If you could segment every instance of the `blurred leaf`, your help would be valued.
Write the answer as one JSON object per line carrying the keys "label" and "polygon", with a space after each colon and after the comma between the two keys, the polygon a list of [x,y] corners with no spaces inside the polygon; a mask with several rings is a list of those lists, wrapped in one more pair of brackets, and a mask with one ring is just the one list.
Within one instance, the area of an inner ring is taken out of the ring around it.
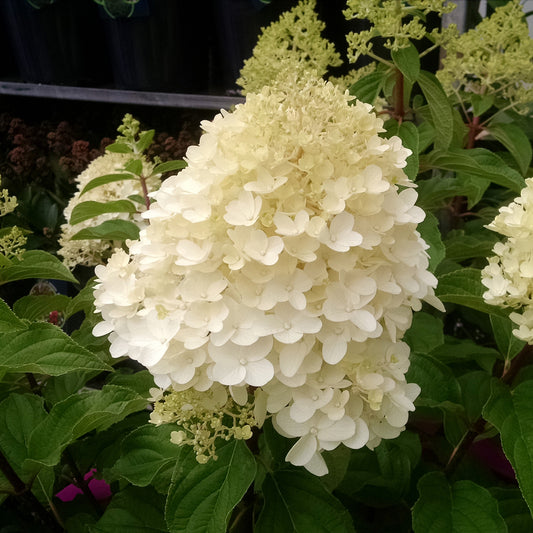
{"label": "blurred leaf", "polygon": [[517,533],[533,531],[533,520],[526,504],[519,490],[514,488],[505,488],[495,487],[490,489],[491,494],[498,500],[498,506],[500,513],[505,521],[509,532],[512,533]]}
{"label": "blurred leaf", "polygon": [[124,170],[133,174],[140,177],[143,171],[143,164],[141,159],[132,159],[125,164]]}
{"label": "blurred leaf", "polygon": [[418,312],[414,314],[412,324],[409,330],[405,334],[402,340],[411,346],[411,351],[426,354],[444,343],[443,326],[443,320],[424,312]]}
{"label": "blurred leaf", "polygon": [[264,504],[254,530],[257,533],[290,532],[313,532],[343,533],[354,532],[350,514],[335,497],[328,493],[321,483],[319,478],[301,470],[281,470],[272,473],[268,473],[262,485]]}
{"label": "blurred leaf", "polygon": [[435,292],[438,297],[444,302],[453,303],[475,309],[484,313],[507,317],[509,312],[497,306],[487,304],[483,299],[483,293],[487,290],[481,283],[481,271],[473,268],[465,268],[440,276],[439,283]]}
{"label": "blurred leaf", "polygon": [[88,201],[79,203],[73,208],[69,224],[71,225],[75,225],[86,220],[100,215],[106,213],[136,213],[137,209],[133,203],[127,200],[118,200],[116,201],[104,202]]}
{"label": "blurred leaf", "polygon": [[98,239],[126,241],[128,239],[134,240],[138,239],[140,231],[138,225],[133,222],[124,220],[108,220],[96,226],[82,229],[70,238],[73,240]]}
{"label": "blurred leaf", "polygon": [[[148,130],[140,133],[138,142],[136,144],[136,148],[139,153],[143,153],[151,144],[154,138],[155,130]],[[139,175],[142,171],[142,165],[141,167],[141,172],[134,172]]]}
{"label": "blurred leaf", "polygon": [[522,175],[526,175],[532,158],[533,152],[530,140],[520,127],[511,123],[496,123],[489,126],[487,130],[494,138],[504,145],[506,149],[510,152],[516,161]]}
{"label": "blurred leaf", "polygon": [[217,449],[218,460],[209,460],[206,464],[200,464],[196,461],[194,451],[189,447],[176,466],[172,484],[169,491],[166,506],[166,520],[170,532],[195,531],[208,533],[225,532],[233,508],[239,503],[253,481],[256,471],[255,458],[242,440],[232,440]]}
{"label": "blurred leaf", "polygon": [[351,86],[349,90],[350,94],[354,96],[359,100],[363,102],[373,104],[381,91],[383,86],[386,73],[381,70],[378,70],[364,77]]}
{"label": "blurred leaf", "polygon": [[114,495],[103,515],[96,524],[89,527],[90,533],[163,533],[168,531],[164,518],[164,511],[165,501],[163,496],[159,494],[151,487],[142,489],[130,486]]}
{"label": "blurred leaf", "polygon": [[157,164],[153,171],[153,174],[161,174],[172,171],[176,170],[180,170],[187,167],[187,163],[182,160],[174,160]]}
{"label": "blurred leaf", "polygon": [[478,117],[482,115],[487,111],[494,105],[495,97],[493,93],[486,94],[482,95],[480,94],[473,93],[469,94],[474,116]]}
{"label": "blurred leaf", "polygon": [[100,431],[123,419],[130,414],[146,408],[146,400],[133,391],[126,388],[112,385],[107,385],[100,390],[78,393],[54,405],[45,420],[36,426],[31,435],[29,442],[29,456],[31,461],[44,465],[55,466],[59,461],[63,450],[71,443],[80,437],[93,430]]}
{"label": "blurred leaf", "polygon": [[440,263],[446,256],[445,246],[442,241],[439,227],[439,223],[436,217],[428,211],[424,220],[418,224],[417,229],[426,243],[430,246],[427,251],[429,255],[429,271],[434,272]]}
{"label": "blurred leaf", "polygon": [[106,151],[114,153],[122,153],[126,154],[133,153],[133,152],[132,148],[128,145],[123,143],[120,143],[116,142],[111,144],[106,147]]}
{"label": "blurred leaf", "polygon": [[533,408],[533,381],[524,381],[511,391],[509,387],[493,378],[491,396],[483,411],[483,417],[499,430],[503,449],[516,474],[521,491],[530,510],[533,514]]}
{"label": "blurred leaf", "polygon": [[12,259],[12,266],[0,269],[0,284],[18,280],[38,278],[60,280],[77,283],[76,279],[68,269],[61,261],[49,253],[39,250],[30,250],[23,253],[21,259]]}
{"label": "blurred leaf", "polygon": [[420,71],[417,81],[428,103],[435,128],[435,144],[438,149],[445,150],[449,147],[452,140],[453,132],[453,110],[448,98],[436,76],[426,71]]}
{"label": "blurred leaf", "polygon": [[126,180],[139,180],[138,176],[136,176],[125,172],[123,173],[118,173],[100,176],[91,180],[84,188],[81,192],[80,196],[91,190],[95,188],[109,183]]}
{"label": "blurred leaf", "polygon": [[450,486],[443,473],[437,472],[430,472],[421,478],[418,484],[418,488],[420,496],[413,509],[413,533],[448,533],[452,532],[469,533],[507,533],[507,528],[503,518],[499,515],[497,502],[486,489],[470,481],[464,480],[456,482]]}
{"label": "blurred leaf", "polygon": [[479,370],[467,373],[457,378],[461,388],[462,400],[468,420],[472,423],[479,419],[482,413],[482,410],[489,398],[491,393],[491,375],[487,372]]}
{"label": "blurred leaf", "polygon": [[67,296],[58,294],[50,295],[46,295],[30,295],[24,296],[16,301],[13,306],[13,310],[20,318],[33,321],[48,318],[49,314],[53,311],[63,312],[66,309],[70,302],[71,298]]}
{"label": "blurred leaf", "polygon": [[409,42],[409,46],[391,51],[391,58],[396,66],[410,83],[415,83],[418,79],[420,72],[420,57],[419,53],[413,44]]}
{"label": "blurred leaf", "polygon": [[485,258],[491,255],[494,244],[499,240],[497,234],[487,231],[470,234],[466,234],[464,230],[454,230],[449,232],[444,243],[446,250],[446,256],[448,259],[460,262],[469,259],[481,257]]}

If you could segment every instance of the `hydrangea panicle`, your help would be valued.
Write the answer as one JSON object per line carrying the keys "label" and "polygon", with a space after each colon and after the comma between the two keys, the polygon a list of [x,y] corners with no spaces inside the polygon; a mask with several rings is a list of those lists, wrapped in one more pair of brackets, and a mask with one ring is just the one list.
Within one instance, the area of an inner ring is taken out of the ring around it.
{"label": "hydrangea panicle", "polygon": [[[113,356],[128,355],[146,365],[172,402],[193,396],[207,399],[221,388],[249,413],[246,424],[260,426],[266,416],[272,416],[275,428],[283,435],[300,438],[286,459],[320,475],[327,471],[320,452],[343,444],[350,447],[376,446],[382,438],[393,438],[402,431],[420,388],[404,380],[409,364],[409,348],[400,340],[411,324],[411,314],[426,301],[440,305],[434,294],[436,279],[428,270],[427,246],[415,228],[425,215],[415,204],[416,192],[403,170],[410,153],[396,137],[383,138],[383,121],[374,114],[371,106],[355,100],[332,84],[315,77],[295,74],[256,94],[249,94],[245,103],[202,124],[205,132],[199,144],[187,152],[188,167],[165,181],[153,197],[156,201],[142,216],[150,222],[127,252],[119,251],[105,267],[98,267],[94,303],[103,320],[94,330],[97,335],[109,333]],[[175,442],[191,442],[191,431],[175,435]],[[255,401],[247,402],[248,391],[255,390]]]}

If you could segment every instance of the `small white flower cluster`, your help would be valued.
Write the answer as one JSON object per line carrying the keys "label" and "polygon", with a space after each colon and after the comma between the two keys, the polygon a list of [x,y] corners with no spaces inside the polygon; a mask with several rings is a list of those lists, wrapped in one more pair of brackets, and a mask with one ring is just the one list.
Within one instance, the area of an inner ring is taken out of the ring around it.
{"label": "small white flower cluster", "polygon": [[533,345],[533,187],[533,178],[528,178],[520,196],[507,206],[502,207],[492,223],[486,227],[501,234],[508,238],[503,242],[497,242],[493,249],[495,255],[487,259],[489,263],[482,271],[482,283],[488,289],[483,296],[486,302],[493,305],[522,309],[521,313],[512,312],[509,317],[519,327],[512,331],[516,337]]}
{"label": "small white flower cluster", "polygon": [[[61,247],[58,252],[63,258],[64,264],[70,268],[80,265],[92,266],[104,263],[114,249],[116,244],[112,241],[99,239],[84,240],[72,240],[73,235],[86,228],[94,227],[108,220],[132,220],[142,227],[146,225],[139,215],[126,213],[105,213],[73,225],[69,223],[74,208],[79,204],[86,201],[107,202],[126,199],[131,195],[142,195],[142,188],[139,180],[133,180],[129,179],[111,182],[94,188],[81,195],[82,191],[89,182],[101,176],[120,173],[132,158],[132,154],[108,152],[97,158],[76,178],[77,190],[64,211],[64,215],[67,222],[61,226],[61,235],[59,241]],[[156,190],[160,185],[160,178],[151,175],[154,165],[144,160],[143,165],[143,171],[146,176],[151,176],[147,185],[148,190]],[[146,210],[143,204],[139,204],[139,212]]]}
{"label": "small white flower cluster", "polygon": [[205,131],[198,146],[188,148],[188,167],[162,184],[149,211],[143,215],[151,222],[127,253],[119,250],[105,267],[97,267],[96,307],[104,319],[94,329],[95,335],[109,334],[113,357],[129,356],[148,367],[160,388],[208,390],[216,383],[226,386],[238,405],[246,404],[249,390],[255,389],[255,403],[272,415],[275,429],[284,436],[299,438],[286,459],[319,475],[328,472],[320,451],[333,449],[342,443],[352,448],[374,447],[384,438],[395,438],[403,429],[420,387],[405,382],[410,348],[400,340],[411,323],[413,310],[419,310],[424,300],[441,307],[433,291],[437,280],[428,270],[427,246],[416,229],[426,214],[414,204],[418,196],[403,171],[409,152],[397,137],[381,138],[382,122],[366,103],[354,102],[332,84],[314,78],[296,82],[294,78],[250,96],[245,103],[202,124]]}

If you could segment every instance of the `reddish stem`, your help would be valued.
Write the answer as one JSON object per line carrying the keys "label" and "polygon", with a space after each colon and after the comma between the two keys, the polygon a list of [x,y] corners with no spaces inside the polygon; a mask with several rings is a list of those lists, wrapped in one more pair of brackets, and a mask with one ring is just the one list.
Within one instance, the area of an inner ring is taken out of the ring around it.
{"label": "reddish stem", "polygon": [[482,127],[480,125],[480,116],[474,116],[471,122],[468,123],[468,129],[469,127],[468,136],[467,149],[471,149],[474,148],[477,135],[482,131]]}
{"label": "reddish stem", "polygon": [[140,177],[140,181],[143,195],[145,202],[146,209],[149,210],[151,204],[150,199],[148,195],[148,191],[146,183],[146,179],[145,177],[141,175]]}
{"label": "reddish stem", "polygon": [[395,117],[401,125],[405,114],[404,103],[404,77],[402,72],[398,69],[396,69],[396,80],[394,88],[394,103],[395,107],[394,112]]}

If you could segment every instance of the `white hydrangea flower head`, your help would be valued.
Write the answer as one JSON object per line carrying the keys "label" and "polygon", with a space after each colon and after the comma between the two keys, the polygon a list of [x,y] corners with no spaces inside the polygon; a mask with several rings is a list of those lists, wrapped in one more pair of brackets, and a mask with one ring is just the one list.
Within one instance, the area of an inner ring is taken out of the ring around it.
{"label": "white hydrangea flower head", "polygon": [[[69,223],[73,210],[79,203],[87,201],[107,202],[126,199],[133,195],[142,195],[142,187],[138,180],[124,180],[111,182],[94,188],[81,195],[82,191],[89,182],[98,177],[106,175],[119,173],[132,158],[132,154],[108,152],[92,161],[88,166],[76,179],[77,189],[64,211],[64,215],[67,222],[61,226],[61,235],[59,241],[61,247],[58,253],[63,257],[64,264],[70,268],[80,265],[92,266],[104,263],[114,250],[116,244],[112,241],[100,239],[82,240],[71,240],[73,236],[83,229],[96,226],[108,220],[129,220],[135,222],[142,228],[146,223],[139,214],[119,213],[111,213],[103,214],[73,225]],[[147,187],[149,191],[156,190],[160,185],[160,177],[152,175],[154,165],[143,159],[143,174],[151,177],[147,179]],[[138,203],[139,213],[146,209],[143,204]]]}
{"label": "white hydrangea flower head", "polygon": [[493,249],[494,255],[488,259],[488,265],[482,270],[482,283],[487,289],[483,296],[486,302],[490,304],[504,307],[509,307],[521,312],[512,312],[509,317],[519,327],[512,331],[516,337],[533,345],[533,248],[532,244],[533,240],[533,178],[528,178],[520,196],[508,205],[500,208],[499,213],[487,227],[501,234],[506,237],[505,241],[496,243]]}
{"label": "white hydrangea flower head", "polygon": [[434,294],[436,279],[428,270],[427,246],[416,229],[425,213],[415,205],[417,193],[403,171],[409,152],[396,137],[380,138],[383,127],[370,105],[355,101],[330,83],[313,77],[297,80],[296,76],[248,97],[246,103],[201,124],[205,132],[198,144],[187,151],[188,167],[165,181],[153,197],[155,201],[143,216],[151,222],[130,247],[128,262],[125,251],[97,271],[96,306],[104,321],[95,328],[95,335],[111,332],[112,355],[134,357],[150,369],[158,386],[180,391],[224,386],[239,405],[246,400],[246,389],[255,391],[255,417],[273,416],[274,427],[284,436],[300,438],[286,459],[319,475],[328,471],[320,453],[342,444],[350,447],[375,446],[384,438],[393,438],[402,431],[420,388],[404,380],[409,364],[409,348],[400,340],[411,323],[412,311],[420,308],[423,300],[440,305]]}

